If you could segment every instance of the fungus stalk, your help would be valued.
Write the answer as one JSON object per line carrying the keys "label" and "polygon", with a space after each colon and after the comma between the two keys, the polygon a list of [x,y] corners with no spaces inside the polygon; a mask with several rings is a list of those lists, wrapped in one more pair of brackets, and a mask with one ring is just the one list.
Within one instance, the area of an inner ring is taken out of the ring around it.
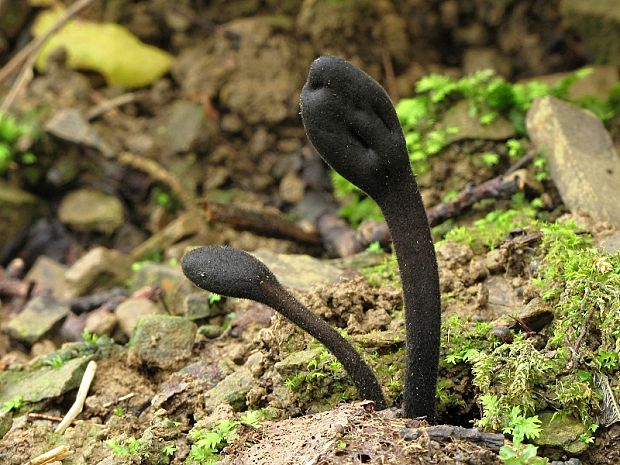
{"label": "fungus stalk", "polygon": [[435,395],[438,367],[441,317],[438,269],[429,225],[418,187],[411,169],[403,133],[393,106],[385,90],[374,80],[358,68],[338,57],[325,56],[313,61],[301,95],[301,114],[308,138],[323,159],[334,169],[373,198],[381,208],[392,237],[402,282],[405,308],[407,350],[404,389],[404,413],[409,418],[425,417],[432,423],[435,418]]}
{"label": "fungus stalk", "polygon": [[377,409],[386,409],[386,403],[380,386],[373,372],[349,342],[324,321],[308,310],[281,285],[271,271],[260,261],[248,253],[233,248],[218,246],[208,246],[189,251],[182,259],[182,269],[187,278],[200,288],[226,296],[250,299],[268,305],[325,345],[340,362],[351,377],[361,398],[374,401]]}

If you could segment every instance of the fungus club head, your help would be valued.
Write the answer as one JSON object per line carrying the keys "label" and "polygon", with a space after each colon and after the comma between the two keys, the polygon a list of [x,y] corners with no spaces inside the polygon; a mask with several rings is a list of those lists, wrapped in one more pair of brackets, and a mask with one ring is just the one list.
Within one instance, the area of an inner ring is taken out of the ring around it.
{"label": "fungus club head", "polygon": [[276,282],[276,278],[264,264],[250,254],[237,249],[221,246],[207,246],[191,250],[184,255],[181,262],[182,269],[187,278],[194,284],[200,288],[226,296],[263,301],[263,285],[272,282]]}
{"label": "fungus club head", "polygon": [[326,162],[347,179],[374,198],[382,198],[392,182],[398,182],[407,177],[411,171],[402,130],[390,98],[382,87],[366,73],[341,58],[325,55],[315,60],[312,64],[301,95],[301,114],[309,140]]}

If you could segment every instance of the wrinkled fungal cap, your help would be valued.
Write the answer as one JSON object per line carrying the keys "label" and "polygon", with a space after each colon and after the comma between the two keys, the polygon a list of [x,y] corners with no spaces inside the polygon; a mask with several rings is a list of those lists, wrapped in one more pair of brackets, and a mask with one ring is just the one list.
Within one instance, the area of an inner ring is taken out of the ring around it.
{"label": "wrinkled fungal cap", "polygon": [[313,61],[301,95],[301,114],[309,140],[326,162],[347,179],[374,198],[381,198],[391,183],[403,178],[410,168],[404,137],[393,105],[385,90],[370,76],[350,63],[338,57],[324,56]]}
{"label": "wrinkled fungal cap", "polygon": [[207,246],[191,250],[185,254],[181,261],[182,270],[188,279],[198,287],[225,296],[250,299],[260,301],[264,300],[261,284],[269,281],[276,282],[276,278],[264,264],[251,255],[238,249],[221,246]]}

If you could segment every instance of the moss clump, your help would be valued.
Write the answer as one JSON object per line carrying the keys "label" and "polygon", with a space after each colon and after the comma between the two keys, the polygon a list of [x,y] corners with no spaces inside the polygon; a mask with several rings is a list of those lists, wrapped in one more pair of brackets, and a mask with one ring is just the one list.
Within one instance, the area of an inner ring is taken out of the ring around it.
{"label": "moss clump", "polygon": [[[478,425],[497,430],[512,431],[517,424],[526,424],[540,412],[550,410],[579,419],[587,429],[581,439],[590,443],[599,420],[606,423],[620,415],[613,399],[620,399],[620,385],[617,380],[620,368],[620,252],[608,254],[593,246],[591,236],[580,229],[573,221],[557,221],[553,223],[536,222],[529,225],[530,232],[539,231],[542,235],[537,258],[540,262],[534,282],[539,287],[542,298],[553,307],[555,320],[539,334],[512,332],[512,342],[504,342],[490,334],[488,323],[467,322],[455,316],[444,321],[442,333],[442,370],[449,370],[448,380],[455,379],[454,371],[467,365],[471,382],[480,395],[478,399],[483,414]],[[450,382],[440,382],[439,396],[443,407],[459,405],[462,393],[455,391]],[[479,241],[477,226],[467,231],[475,241]]]}

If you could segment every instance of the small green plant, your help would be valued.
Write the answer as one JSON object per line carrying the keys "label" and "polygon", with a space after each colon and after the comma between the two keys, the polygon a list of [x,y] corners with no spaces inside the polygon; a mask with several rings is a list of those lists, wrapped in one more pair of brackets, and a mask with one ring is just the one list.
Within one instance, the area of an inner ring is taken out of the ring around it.
{"label": "small green plant", "polygon": [[97,345],[98,342],[100,338],[97,334],[89,332],[88,329],[85,328],[82,333],[82,337],[83,341],[89,344]]}
{"label": "small green plant", "polygon": [[19,162],[23,164],[28,165],[35,163],[38,158],[29,150],[23,151],[18,148],[18,142],[22,137],[34,135],[35,131],[33,126],[23,123],[19,123],[16,119],[10,116],[0,114],[0,174],[6,172],[15,162]]}
{"label": "small green plant", "polygon": [[56,353],[45,359],[44,364],[50,366],[55,369],[57,369],[61,367],[65,364],[66,360],[65,359],[61,354],[57,353]]}
{"label": "small green plant", "polygon": [[208,299],[210,305],[211,304],[212,305],[222,300],[222,296],[219,294],[211,292]]}
{"label": "small green plant", "polygon": [[220,459],[219,452],[233,440],[237,437],[237,427],[239,423],[229,419],[220,421],[214,428],[208,430],[201,428],[191,430],[188,436],[193,443],[185,463],[189,465],[209,465],[214,463]]}
{"label": "small green plant", "polygon": [[3,403],[2,404],[2,410],[9,411],[17,411],[22,408],[24,404],[24,400],[22,396],[17,396],[12,399]]}
{"label": "small green plant", "polygon": [[165,455],[169,457],[172,457],[175,453],[177,449],[178,448],[174,445],[167,445],[163,447],[162,452]]}
{"label": "small green plant", "polygon": [[114,455],[118,457],[125,458],[130,458],[136,455],[140,452],[141,445],[139,440],[134,437],[129,437],[123,441],[120,441],[115,438],[110,439],[105,442],[106,446],[111,449]]}
{"label": "small green plant", "polygon": [[114,410],[114,415],[120,417],[122,417],[126,412],[124,408],[122,407],[116,407]]}

